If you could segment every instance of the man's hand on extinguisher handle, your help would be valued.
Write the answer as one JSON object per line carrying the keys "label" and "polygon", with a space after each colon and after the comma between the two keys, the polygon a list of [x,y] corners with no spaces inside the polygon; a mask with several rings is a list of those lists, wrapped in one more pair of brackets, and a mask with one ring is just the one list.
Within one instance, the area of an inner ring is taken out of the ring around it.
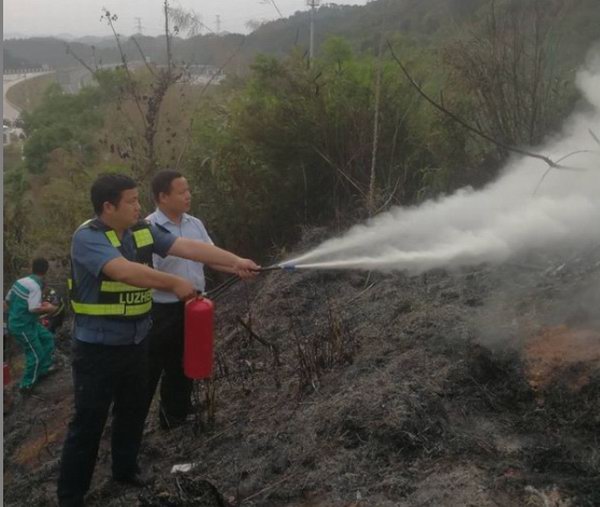
{"label": "man's hand on extinguisher handle", "polygon": [[259,274],[257,270],[261,267],[250,259],[238,258],[238,260],[234,263],[233,268],[234,273],[243,279],[250,279],[255,277]]}
{"label": "man's hand on extinguisher handle", "polygon": [[197,292],[195,288],[188,280],[177,277],[173,277],[177,279],[176,280],[173,287],[173,293],[182,301],[187,301],[196,297],[197,296]]}

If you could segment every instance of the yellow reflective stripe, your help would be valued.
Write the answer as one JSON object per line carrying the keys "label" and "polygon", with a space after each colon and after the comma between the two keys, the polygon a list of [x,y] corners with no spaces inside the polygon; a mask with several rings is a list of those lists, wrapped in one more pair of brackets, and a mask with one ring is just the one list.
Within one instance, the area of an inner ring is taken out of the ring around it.
{"label": "yellow reflective stripe", "polygon": [[115,231],[113,230],[107,230],[109,231],[105,231],[105,234],[108,239],[113,247],[117,248],[121,246],[121,243]]}
{"label": "yellow reflective stripe", "polygon": [[109,281],[103,281],[101,284],[100,291],[103,292],[112,292],[110,293],[119,292],[147,291],[150,290],[146,288],[142,288],[126,284],[121,282]]}
{"label": "yellow reflective stripe", "polygon": [[71,278],[68,278],[67,282],[68,286],[68,289],[71,290],[73,285],[73,282]]}
{"label": "yellow reflective stripe", "polygon": [[133,316],[142,315],[151,311],[152,301],[138,305],[131,305],[127,306],[122,304],[88,304],[71,301],[72,306],[75,313],[80,314],[98,316]]}
{"label": "yellow reflective stripe", "polygon": [[152,235],[149,229],[145,228],[133,232],[134,239],[137,247],[140,248],[154,243]]}
{"label": "yellow reflective stripe", "polygon": [[141,315],[150,311],[152,306],[152,302],[150,301],[144,304],[136,305],[130,305],[126,307],[125,315],[132,316]]}
{"label": "yellow reflective stripe", "polygon": [[72,306],[75,313],[80,314],[100,316],[123,315],[125,311],[125,305],[121,304],[115,304],[111,305],[103,304],[88,304],[71,301]]}

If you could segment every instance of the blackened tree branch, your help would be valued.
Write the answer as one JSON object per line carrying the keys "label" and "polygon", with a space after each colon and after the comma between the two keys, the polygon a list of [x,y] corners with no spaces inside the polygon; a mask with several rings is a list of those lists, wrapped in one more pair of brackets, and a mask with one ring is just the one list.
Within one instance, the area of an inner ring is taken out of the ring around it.
{"label": "blackened tree branch", "polygon": [[139,52],[146,67],[153,77],[156,77],[156,73],[155,73],[153,68],[149,64],[147,58],[140,45],[136,38],[133,36],[129,37],[134,43]]}
{"label": "blackened tree branch", "polygon": [[72,50],[71,46],[67,43],[65,43],[66,51],[66,53],[70,55],[87,70],[94,76],[95,75],[95,71],[80,57]]}
{"label": "blackened tree branch", "polygon": [[480,130],[470,125],[455,114],[427,95],[419,84],[415,81],[401,61],[396,55],[390,42],[388,40],[388,46],[393,57],[396,62],[409,82],[425,100],[438,110],[453,120],[467,130],[505,150],[544,161],[550,168],[579,171],[587,170],[583,168],[571,167],[562,165],[552,160],[546,156],[503,143]]}

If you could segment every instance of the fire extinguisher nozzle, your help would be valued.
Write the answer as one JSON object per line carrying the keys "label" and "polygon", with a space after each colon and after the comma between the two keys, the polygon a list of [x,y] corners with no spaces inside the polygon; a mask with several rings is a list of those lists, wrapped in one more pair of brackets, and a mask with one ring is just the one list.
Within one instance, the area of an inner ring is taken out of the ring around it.
{"label": "fire extinguisher nozzle", "polygon": [[290,271],[294,271],[295,269],[295,265],[277,264],[277,265],[273,265],[259,268],[257,271],[262,272],[273,271],[277,270]]}

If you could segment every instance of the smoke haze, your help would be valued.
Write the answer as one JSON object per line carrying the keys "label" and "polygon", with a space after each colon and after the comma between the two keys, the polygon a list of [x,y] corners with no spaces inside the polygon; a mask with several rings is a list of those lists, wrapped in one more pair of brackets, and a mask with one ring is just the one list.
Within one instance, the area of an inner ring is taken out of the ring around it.
{"label": "smoke haze", "polygon": [[316,249],[286,263],[300,267],[351,268],[386,271],[399,270],[416,273],[439,267],[451,268],[487,262],[498,263],[530,250],[570,246],[574,248],[600,238],[600,147],[591,135],[590,130],[600,137],[600,57],[579,73],[577,84],[589,106],[585,112],[574,113],[567,121],[561,135],[535,150],[556,161],[570,154],[561,163],[584,171],[552,169],[539,186],[548,166],[543,161],[528,157],[513,159],[505,168],[498,180],[479,191],[464,189],[452,195],[409,208],[397,207],[349,230],[344,236],[326,241]]}

